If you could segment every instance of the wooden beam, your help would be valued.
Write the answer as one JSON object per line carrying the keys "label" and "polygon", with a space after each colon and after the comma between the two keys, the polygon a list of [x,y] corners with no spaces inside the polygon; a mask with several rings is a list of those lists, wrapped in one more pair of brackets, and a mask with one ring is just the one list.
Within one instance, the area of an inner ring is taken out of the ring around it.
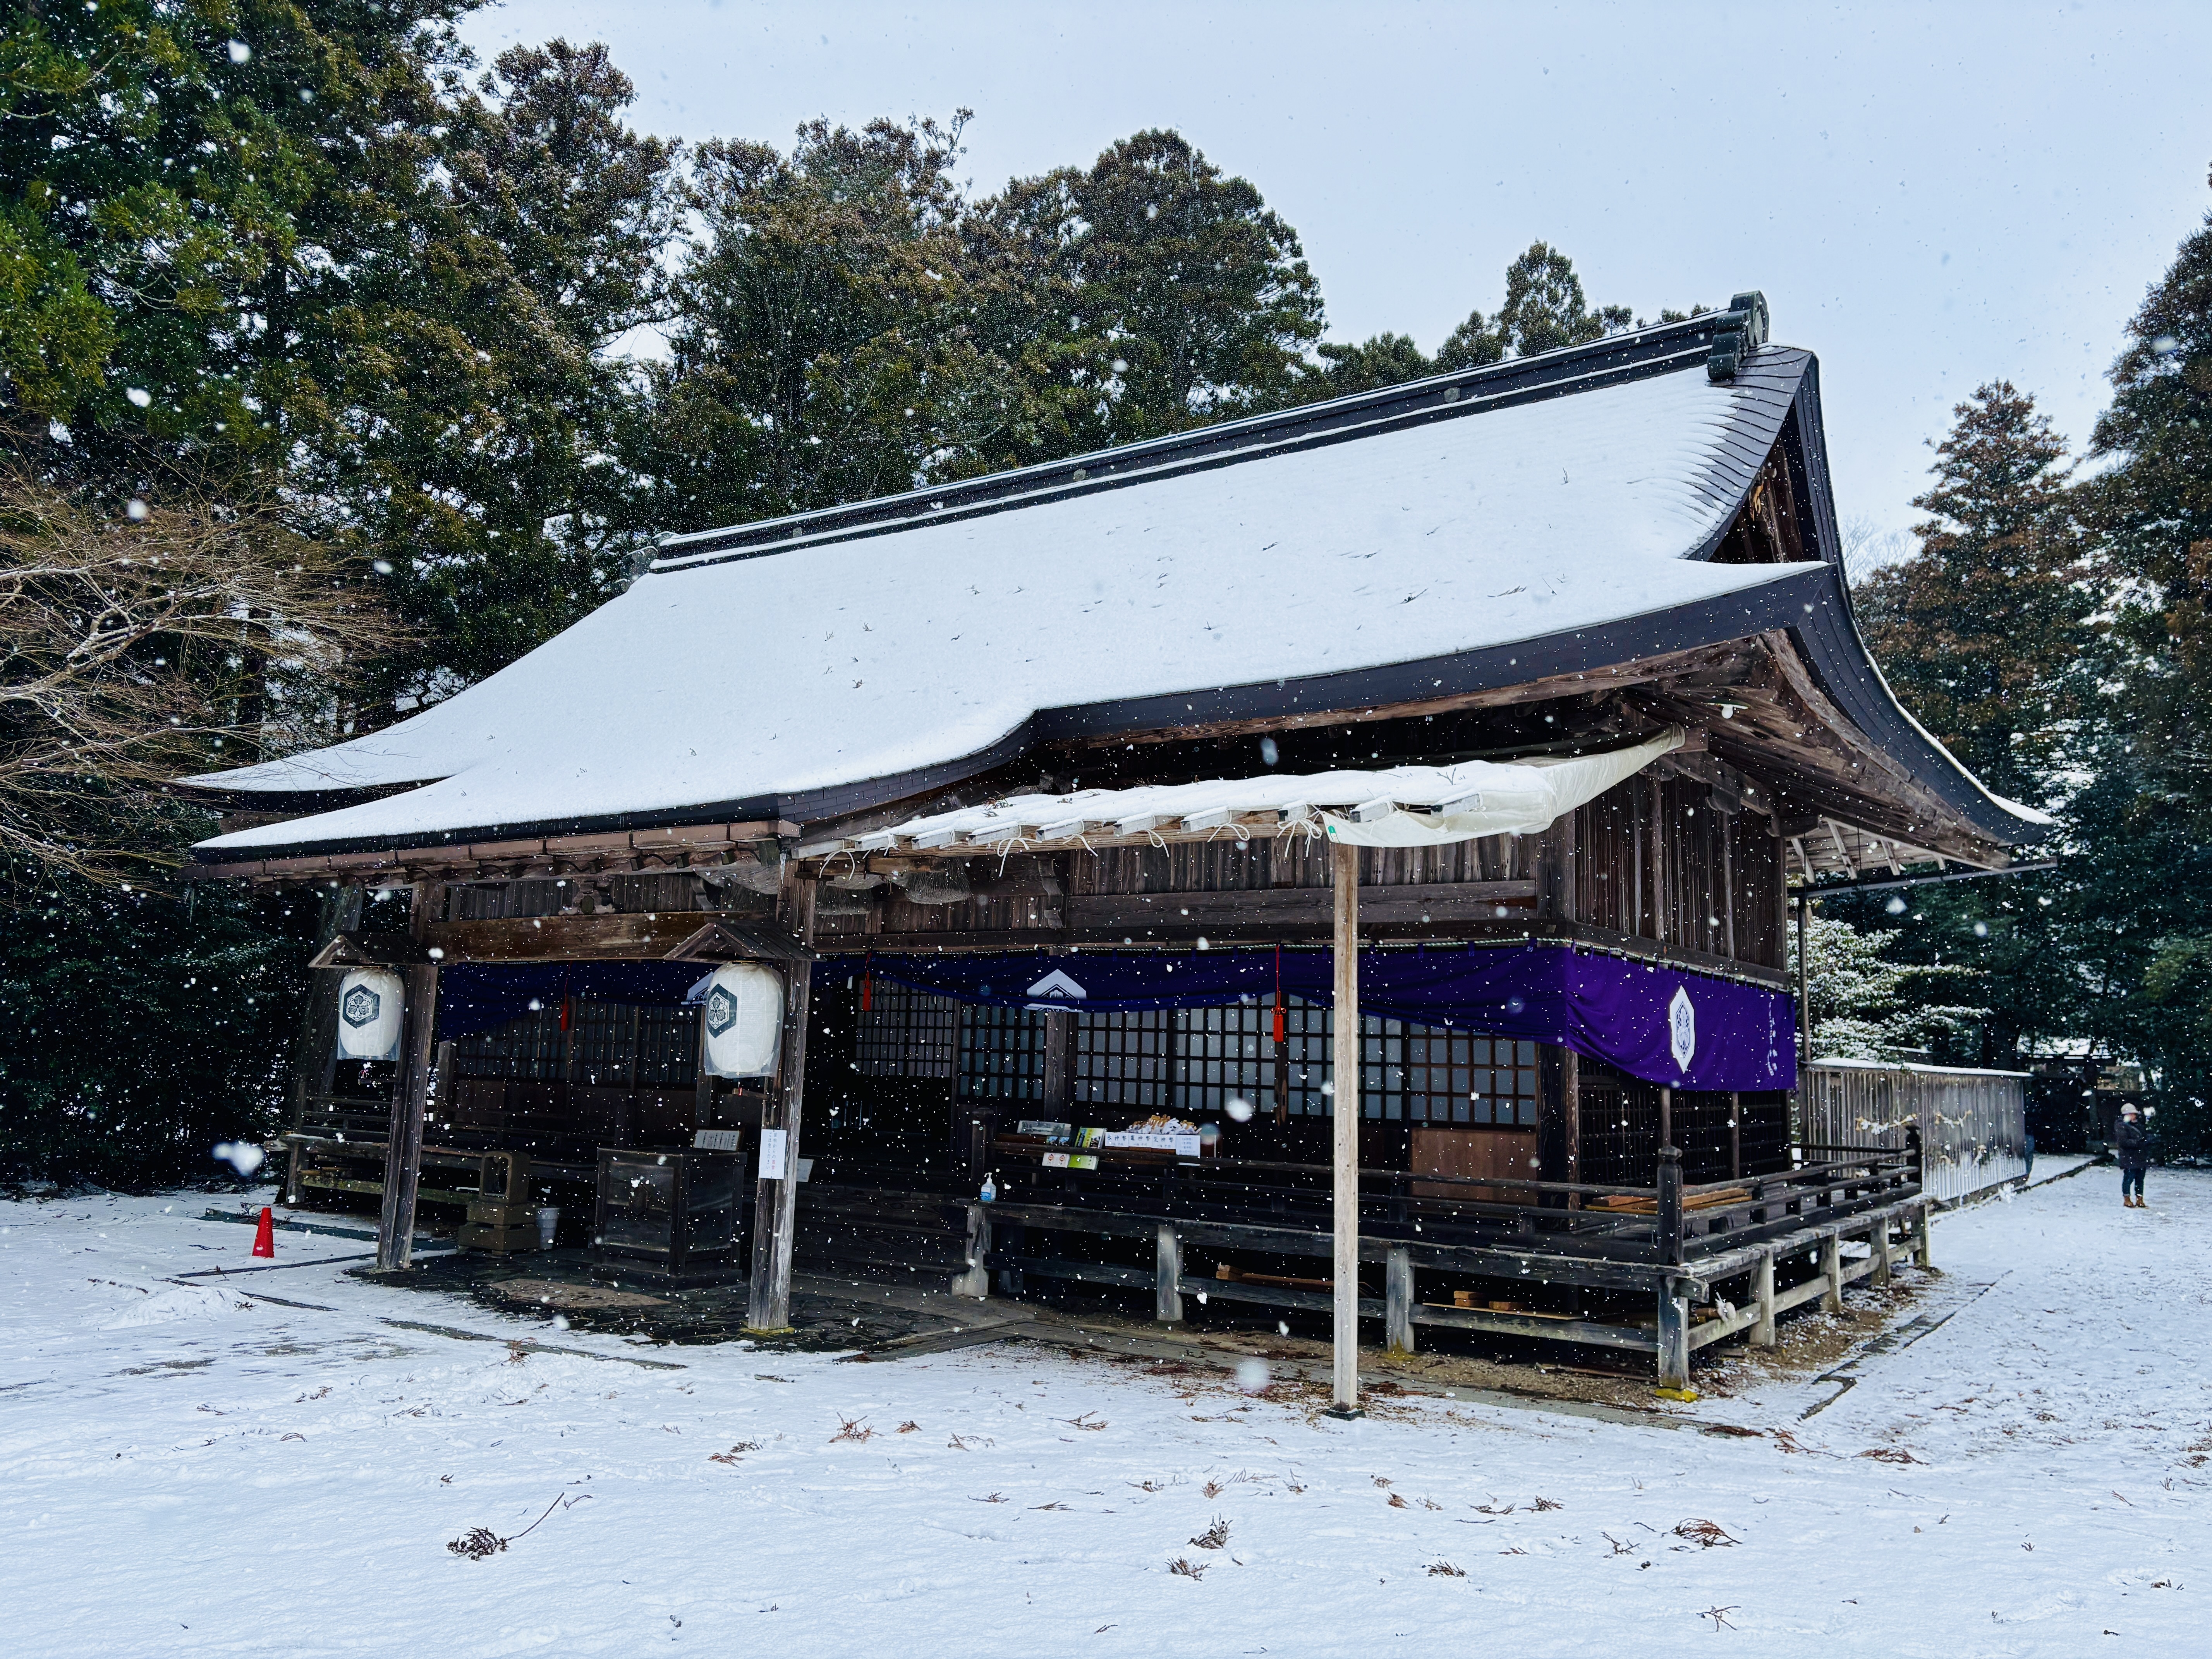
{"label": "wooden beam", "polygon": [[1358,1372],[1358,1155],[1363,1071],[1358,975],[1359,877],[1358,848],[1336,842],[1331,846],[1334,904],[1333,1163],[1333,1413],[1346,1417],[1359,1414]]}
{"label": "wooden beam", "polygon": [[711,918],[698,912],[670,912],[653,914],[617,913],[445,922],[430,925],[422,937],[424,945],[441,951],[442,963],[562,961],[603,959],[657,959],[669,957],[694,939]]}

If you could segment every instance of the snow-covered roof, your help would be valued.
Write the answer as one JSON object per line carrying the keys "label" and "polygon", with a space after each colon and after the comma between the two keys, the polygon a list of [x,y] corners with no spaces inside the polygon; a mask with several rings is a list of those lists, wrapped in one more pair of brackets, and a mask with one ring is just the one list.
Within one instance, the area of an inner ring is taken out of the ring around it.
{"label": "snow-covered roof", "polygon": [[186,781],[252,798],[381,789],[381,797],[201,842],[205,860],[423,845],[724,819],[811,822],[950,786],[1051,738],[1437,698],[1794,625],[1844,601],[1828,565],[1709,563],[1813,372],[1808,353],[1766,346],[1718,382],[1705,372],[1714,329],[1705,321],[911,495],[679,539],[624,593],[489,679],[381,732],[327,749]]}
{"label": "snow-covered roof", "polygon": [[877,831],[799,848],[800,854],[945,851],[957,854],[1147,838],[1156,840],[1301,831],[1350,844],[1377,847],[1440,845],[1493,835],[1535,833],[1683,744],[1686,733],[1675,727],[1655,740],[1597,755],[1510,763],[1467,761],[1447,766],[1410,766],[1306,775],[1269,773],[1242,779],[1023,795],[909,819]]}

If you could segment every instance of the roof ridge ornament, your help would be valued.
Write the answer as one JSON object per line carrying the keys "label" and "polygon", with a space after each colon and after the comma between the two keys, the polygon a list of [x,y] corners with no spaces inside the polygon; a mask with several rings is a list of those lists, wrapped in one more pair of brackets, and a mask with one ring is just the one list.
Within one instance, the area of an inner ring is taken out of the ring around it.
{"label": "roof ridge ornament", "polygon": [[1727,311],[1717,320],[1707,366],[1709,379],[1715,383],[1732,380],[1745,359],[1769,340],[1770,313],[1762,292],[1754,290],[1735,295]]}

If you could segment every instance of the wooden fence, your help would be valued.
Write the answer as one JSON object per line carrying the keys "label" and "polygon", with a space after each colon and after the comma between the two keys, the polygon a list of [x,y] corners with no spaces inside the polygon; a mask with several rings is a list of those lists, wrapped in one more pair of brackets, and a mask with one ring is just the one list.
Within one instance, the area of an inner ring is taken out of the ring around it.
{"label": "wooden fence", "polygon": [[1824,1060],[1803,1070],[1798,1097],[1798,1134],[1807,1158],[1821,1158],[1841,1148],[1903,1149],[1907,1125],[1919,1125],[1925,1160],[1922,1191],[1939,1204],[1952,1205],[2024,1176],[2025,1073]]}

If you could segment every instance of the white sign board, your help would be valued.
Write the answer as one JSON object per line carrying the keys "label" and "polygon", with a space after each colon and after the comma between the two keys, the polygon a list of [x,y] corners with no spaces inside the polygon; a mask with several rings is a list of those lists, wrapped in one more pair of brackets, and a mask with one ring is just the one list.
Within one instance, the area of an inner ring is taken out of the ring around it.
{"label": "white sign board", "polygon": [[788,1134],[787,1129],[780,1128],[765,1128],[761,1131],[758,1170],[758,1178],[764,1180],[782,1180],[787,1178],[789,1170]]}
{"label": "white sign board", "polygon": [[695,1132],[694,1148],[697,1150],[708,1150],[727,1152],[737,1152],[740,1148],[741,1131],[735,1128],[701,1129]]}
{"label": "white sign board", "polygon": [[1194,1133],[1189,1134],[1130,1131],[1127,1132],[1109,1132],[1103,1136],[1101,1144],[1110,1148],[1153,1150],[1172,1152],[1179,1157],[1196,1158],[1200,1155],[1201,1137]]}

